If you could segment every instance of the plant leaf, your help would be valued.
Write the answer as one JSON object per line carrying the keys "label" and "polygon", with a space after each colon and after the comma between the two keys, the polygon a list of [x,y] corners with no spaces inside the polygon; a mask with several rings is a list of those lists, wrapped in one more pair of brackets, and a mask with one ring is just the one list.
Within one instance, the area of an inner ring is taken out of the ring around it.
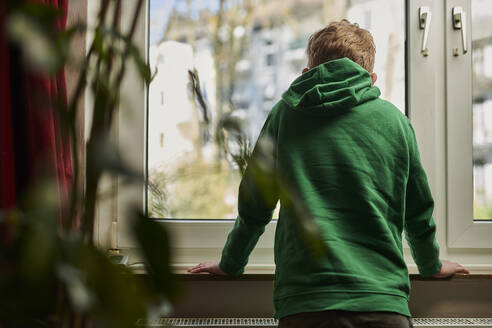
{"label": "plant leaf", "polygon": [[130,51],[130,55],[131,57],[134,61],[137,69],[140,75],[143,79],[146,84],[148,85],[152,81],[153,75],[151,72],[150,66],[148,65],[142,57],[139,50],[134,44],[130,43],[128,45]]}
{"label": "plant leaf", "polygon": [[117,146],[110,142],[108,135],[102,135],[94,143],[94,149],[91,149],[87,157],[87,165],[90,170],[101,171],[99,172],[106,171],[118,174],[129,178],[133,180],[143,180],[143,175],[125,164],[119,151]]}
{"label": "plant leaf", "polygon": [[140,247],[140,251],[145,260],[148,277],[154,289],[160,292],[171,300],[174,300],[179,295],[180,287],[170,268],[171,258],[169,236],[163,225],[140,214],[136,214],[136,218],[133,227],[133,231],[136,239]]}
{"label": "plant leaf", "polygon": [[56,42],[48,32],[37,22],[25,14],[21,13],[12,13],[9,17],[6,23],[7,31],[10,39],[18,44],[21,48],[28,62],[36,69],[50,73],[56,72],[63,64],[63,58],[57,48]]}

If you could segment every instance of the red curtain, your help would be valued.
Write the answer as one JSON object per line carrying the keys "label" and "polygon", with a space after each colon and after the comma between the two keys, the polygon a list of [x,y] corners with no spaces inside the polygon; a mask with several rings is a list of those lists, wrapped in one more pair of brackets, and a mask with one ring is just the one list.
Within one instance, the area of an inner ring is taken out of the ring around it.
{"label": "red curtain", "polygon": [[[23,62],[21,51],[14,45],[7,40],[5,33],[5,21],[6,5],[5,1],[1,1],[0,8],[0,56],[0,102],[1,106],[0,117],[0,145],[1,149],[0,174],[0,209],[8,209],[16,206],[26,188],[34,183],[47,174],[54,175],[56,179],[60,204],[64,204],[69,196],[72,180],[71,152],[68,135],[63,132],[59,114],[60,102],[66,104],[67,100],[64,69],[54,75],[42,74],[31,69]],[[56,28],[60,31],[65,29],[68,5],[68,0],[30,0],[30,2],[36,2],[52,6],[59,9],[61,14],[56,21]],[[64,214],[62,209],[59,216],[59,222],[62,223]]]}
{"label": "red curtain", "polygon": [[13,146],[11,121],[12,123],[11,110],[9,71],[9,49],[5,34],[5,23],[6,3],[2,1],[0,4],[0,27],[1,31],[0,40],[0,113],[0,151],[1,149],[0,168],[1,179],[0,188],[0,208],[9,208],[13,206],[16,200],[15,175],[13,156]]}

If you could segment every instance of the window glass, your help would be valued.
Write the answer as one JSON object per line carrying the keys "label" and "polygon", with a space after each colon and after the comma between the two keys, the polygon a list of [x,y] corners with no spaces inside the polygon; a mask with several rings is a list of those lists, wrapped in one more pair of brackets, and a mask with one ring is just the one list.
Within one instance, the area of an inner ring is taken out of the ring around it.
{"label": "window glass", "polygon": [[[232,219],[236,217],[237,191],[241,173],[233,159],[234,152],[241,153],[242,146],[229,144],[235,135],[224,133],[220,123],[228,118],[241,123],[244,133],[243,146],[253,144],[269,111],[294,79],[298,77],[306,64],[305,48],[310,35],[331,21],[346,18],[372,32],[376,46],[375,72],[379,75],[376,84],[382,91],[382,97],[394,103],[404,113],[405,89],[404,45],[405,34],[404,1],[386,0],[215,0],[211,1],[185,0],[150,0],[149,58],[152,69],[157,72],[149,88],[148,115],[148,215],[155,218],[196,219]],[[189,71],[195,72],[198,77],[203,102],[195,96]],[[221,144],[228,146],[226,151],[215,140],[226,140]],[[202,102],[207,106],[207,116],[202,109]]]}
{"label": "window glass", "polygon": [[471,26],[472,30],[472,59],[473,99],[473,145],[474,187],[474,218],[477,220],[492,220],[492,8],[490,0],[472,0]]}

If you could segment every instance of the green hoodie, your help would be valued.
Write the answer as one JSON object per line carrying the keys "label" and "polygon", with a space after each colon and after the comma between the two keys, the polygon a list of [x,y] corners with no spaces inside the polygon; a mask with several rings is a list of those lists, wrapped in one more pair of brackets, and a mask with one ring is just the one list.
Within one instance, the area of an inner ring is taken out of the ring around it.
{"label": "green hoodie", "polygon": [[329,254],[316,262],[300,236],[295,221],[278,189],[282,185],[275,177],[259,184],[252,168],[248,167],[239,187],[239,215],[225,245],[219,267],[231,276],[243,273],[249,255],[270,219],[276,203],[280,197],[280,209],[275,238],[275,258],[276,268],[274,290],[275,317],[280,318],[291,314],[336,309],[354,311],[388,311],[410,316],[408,301],[410,286],[407,268],[403,258],[402,235],[404,230],[420,274],[431,275],[440,270],[439,248],[435,240],[435,225],[432,217],[433,200],[420,159],[414,132],[408,119],[392,104],[379,98],[380,90],[372,85],[370,74],[360,66],[347,58],[342,58],[319,65],[296,79],[271,111],[263,127],[253,156],[258,156],[260,140],[268,138],[274,141],[271,149],[276,177],[282,177],[310,213],[321,230]]}

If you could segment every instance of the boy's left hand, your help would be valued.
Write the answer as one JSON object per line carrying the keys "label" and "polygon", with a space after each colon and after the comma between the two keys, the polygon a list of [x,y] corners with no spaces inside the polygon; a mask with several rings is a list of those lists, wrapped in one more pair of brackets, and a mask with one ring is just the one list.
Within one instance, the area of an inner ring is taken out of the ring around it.
{"label": "boy's left hand", "polygon": [[222,271],[219,267],[218,262],[204,262],[186,270],[190,273],[202,273],[202,272],[219,275],[228,275],[228,274]]}

